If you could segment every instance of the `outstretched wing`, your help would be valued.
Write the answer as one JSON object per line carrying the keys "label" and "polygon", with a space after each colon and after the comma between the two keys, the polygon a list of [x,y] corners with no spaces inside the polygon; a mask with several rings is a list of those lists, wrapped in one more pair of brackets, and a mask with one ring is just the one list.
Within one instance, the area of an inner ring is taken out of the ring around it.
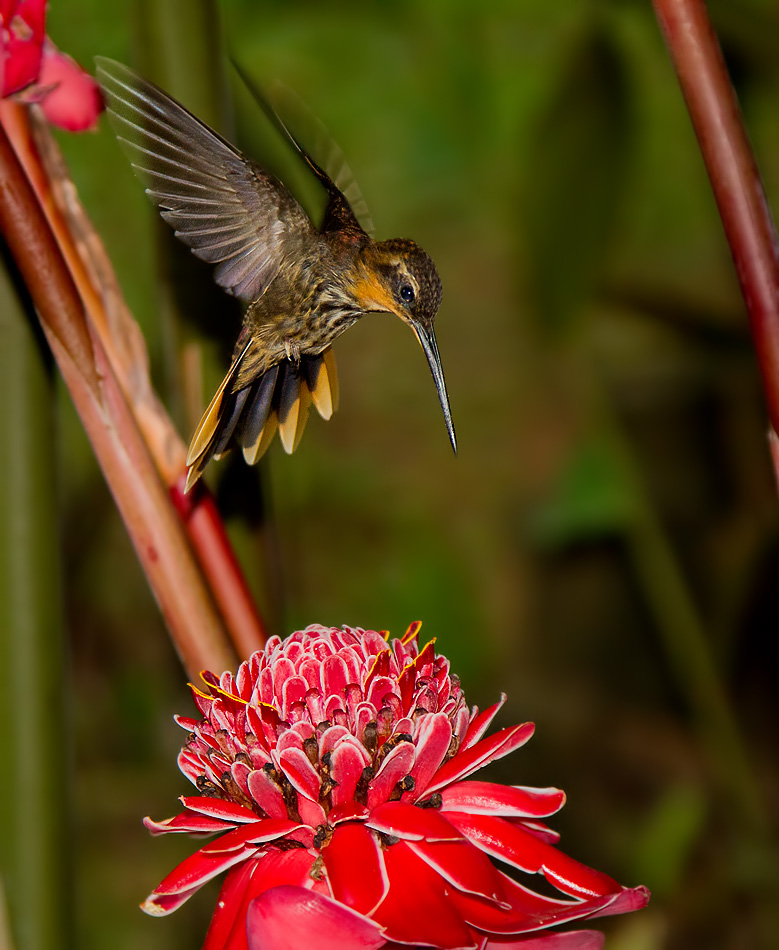
{"label": "outstretched wing", "polygon": [[109,118],[122,145],[164,218],[175,230],[176,236],[204,261],[215,264],[214,279],[226,291],[247,302],[258,298],[273,280],[286,253],[298,243],[301,234],[312,231],[314,227],[297,201],[277,179],[265,172],[158,87],[118,62],[101,57],[96,59],[98,79],[106,99]]}
{"label": "outstretched wing", "polygon": [[316,137],[316,154],[323,159],[323,165],[315,160],[291,131],[267,98],[237,62],[233,60],[233,66],[246,87],[260,106],[271,123],[290,144],[318,179],[329,196],[321,228],[322,232],[346,229],[360,229],[373,237],[373,225],[367,206],[355,178],[342,153],[325,129],[321,122],[313,116],[298,97],[281,85],[287,105],[293,104],[296,115]]}

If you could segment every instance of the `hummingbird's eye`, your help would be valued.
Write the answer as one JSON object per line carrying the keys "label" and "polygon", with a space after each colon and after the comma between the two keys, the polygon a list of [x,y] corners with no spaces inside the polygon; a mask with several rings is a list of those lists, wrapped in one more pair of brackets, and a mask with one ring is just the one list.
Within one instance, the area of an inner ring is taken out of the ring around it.
{"label": "hummingbird's eye", "polygon": [[409,304],[413,302],[415,298],[415,292],[413,288],[410,284],[403,284],[399,290],[399,294],[400,298],[404,303]]}

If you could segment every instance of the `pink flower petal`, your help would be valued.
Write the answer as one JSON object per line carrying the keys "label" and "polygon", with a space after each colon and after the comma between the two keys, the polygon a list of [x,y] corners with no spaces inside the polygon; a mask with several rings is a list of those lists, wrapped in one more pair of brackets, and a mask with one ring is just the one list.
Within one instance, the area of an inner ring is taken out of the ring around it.
{"label": "pink flower petal", "polygon": [[318,802],[321,785],[321,780],[319,774],[302,750],[297,748],[287,748],[278,757],[279,766],[297,791],[313,801]]}
{"label": "pink flower petal", "polygon": [[310,947],[319,950],[377,950],[386,943],[380,926],[332,899],[300,887],[281,885],[267,891],[249,905],[246,924],[249,950],[302,950]]}
{"label": "pink flower petal", "polygon": [[339,741],[350,734],[349,730],[344,726],[338,725],[333,725],[325,731],[320,741],[320,758],[331,752],[337,743]]}
{"label": "pink flower petal", "polygon": [[280,788],[263,769],[255,769],[247,776],[247,783],[250,794],[259,807],[263,809],[269,817],[281,819],[287,817],[287,808]]}
{"label": "pink flower petal", "polygon": [[408,775],[414,761],[414,746],[408,742],[401,742],[392,749],[385,757],[376,775],[369,783],[367,802],[369,809],[373,809],[388,799],[396,784]]}
{"label": "pink flower petal", "polygon": [[327,817],[328,822],[333,825],[346,821],[364,821],[369,817],[369,813],[368,809],[356,802],[352,801],[341,804],[331,809]]}
{"label": "pink flower petal", "polygon": [[[14,15],[15,15],[19,0],[0,0],[0,20],[4,24],[9,23]],[[41,6],[45,7],[45,0],[39,0]]]}
{"label": "pink flower petal", "polygon": [[327,697],[336,695],[343,700],[344,691],[349,681],[349,673],[346,664],[341,656],[334,654],[324,660],[321,667],[321,683],[323,695]]}
{"label": "pink flower petal", "polygon": [[466,840],[441,842],[409,841],[408,847],[446,881],[458,890],[478,895],[490,900],[501,901],[501,883],[499,873],[489,859],[478,849]]}
{"label": "pink flower petal", "polygon": [[481,950],[599,950],[603,947],[605,938],[602,933],[595,931],[576,931],[565,933],[552,933],[539,937],[527,939],[502,941],[498,940],[489,940]]}
{"label": "pink flower petal", "polygon": [[268,889],[281,885],[294,885],[302,887],[311,882],[309,875],[315,857],[307,852],[299,849],[283,852],[274,849],[258,859],[249,861],[229,872],[222,888],[206,939],[203,950],[248,950],[246,920],[249,904]]}
{"label": "pink flower petal", "polygon": [[0,38],[0,50],[2,69],[2,97],[7,97],[22,90],[35,81],[40,70],[44,39],[46,0],[21,0],[21,2],[5,2],[2,7],[2,26],[7,32],[4,44]]}
{"label": "pink flower petal", "polygon": [[376,676],[371,682],[365,693],[365,700],[374,705],[377,710],[381,709],[387,696],[397,695],[398,687],[396,682],[393,678],[386,676]]}
{"label": "pink flower petal", "polygon": [[16,38],[12,36],[4,43],[2,50],[3,63],[2,78],[2,97],[4,98],[21,92],[35,82],[40,70],[42,58],[42,43],[36,43],[30,40]]}
{"label": "pink flower petal", "polygon": [[281,715],[283,720],[289,720],[291,707],[295,703],[303,702],[307,693],[309,686],[305,678],[299,675],[293,675],[283,682],[281,690]]}
{"label": "pink flower petal", "polygon": [[103,107],[102,98],[98,87],[94,79],[81,69],[75,61],[59,51],[51,43],[46,43],[44,47],[43,58],[37,83],[42,87],[52,87],[42,102],[42,109],[48,121],[64,129],[71,131],[81,131],[93,128]]}
{"label": "pink flower petal", "polygon": [[526,723],[501,730],[488,738],[482,740],[466,750],[458,753],[439,769],[432,782],[427,789],[428,795],[464,778],[493,761],[508,755],[527,742],[532,735],[535,727],[533,723]]}
{"label": "pink flower petal", "polygon": [[260,844],[273,841],[279,838],[291,836],[299,829],[308,830],[299,824],[286,819],[260,819],[254,822],[242,825],[204,846],[200,849],[200,853],[214,855],[226,852],[232,852],[247,845]]}
{"label": "pink flower petal", "polygon": [[213,855],[204,854],[201,849],[184,860],[166,877],[141,905],[141,909],[146,913],[153,916],[165,916],[176,910],[185,902],[205,883],[236,864],[252,856],[257,850],[241,850]]}
{"label": "pink flower petal", "polygon": [[337,826],[328,846],[321,852],[333,897],[340,902],[365,915],[369,915],[386,895],[389,885],[382,854],[376,836],[362,825],[350,823]]}
{"label": "pink flower petal", "polygon": [[560,840],[560,834],[539,821],[524,820],[516,818],[505,818],[509,823],[521,826],[524,830],[533,835],[543,842],[554,845],[558,844]]}
{"label": "pink flower petal", "polygon": [[317,802],[312,801],[304,796],[298,796],[297,807],[302,822],[312,828],[315,828],[327,822],[327,816],[321,805]]}
{"label": "pink flower petal", "polygon": [[461,781],[442,790],[443,809],[473,814],[484,814],[508,817],[547,817],[557,812],[565,804],[565,792],[555,788],[538,788],[515,786],[505,786],[483,781]]}
{"label": "pink flower petal", "polygon": [[617,895],[613,894],[584,901],[562,900],[541,895],[521,885],[504,874],[500,874],[502,903],[498,905],[462,891],[451,891],[450,898],[462,917],[469,925],[490,934],[510,936],[533,931],[594,915],[603,910],[617,899]]}
{"label": "pink flower petal", "polygon": [[470,724],[467,731],[460,751],[464,751],[472,746],[481,739],[491,724],[495,716],[505,703],[507,698],[505,693],[501,693],[500,701],[486,710],[476,715]]}
{"label": "pink flower petal", "polygon": [[250,887],[252,877],[258,862],[248,861],[229,871],[222,886],[203,946],[203,950],[248,950],[246,935],[245,919],[249,901],[255,898]]}
{"label": "pink flower petal", "polygon": [[416,801],[424,797],[431,780],[441,765],[449,749],[452,736],[452,728],[448,717],[441,713],[429,713],[418,720],[419,725],[415,737],[416,749],[415,762],[410,773],[415,782],[415,788],[403,795],[403,801]]}
{"label": "pink flower petal", "polygon": [[147,816],[143,821],[144,826],[154,835],[173,832],[199,834],[206,834],[225,831],[226,827],[222,820],[189,812],[183,812],[173,817],[162,821],[155,821]]}
{"label": "pink flower petal", "polygon": [[643,886],[632,888],[622,888],[614,901],[602,910],[599,910],[591,915],[592,917],[609,916],[632,912],[641,909],[647,905],[651,896],[649,889]]}
{"label": "pink flower petal", "polygon": [[576,861],[522,829],[498,817],[447,812],[447,819],[459,830],[485,852],[529,873],[543,873],[546,878],[563,892],[576,897],[590,897],[618,893],[621,889],[620,885],[610,877]]}
{"label": "pink flower petal", "polygon": [[248,808],[235,802],[202,796],[183,796],[181,800],[185,807],[189,810],[199,814],[214,817],[233,824],[252,822],[260,820],[259,816]]}
{"label": "pink flower petal", "polygon": [[477,943],[446,892],[442,878],[424,862],[402,841],[385,849],[384,859],[390,883],[388,894],[372,917],[385,928],[388,939],[404,943],[447,950],[475,950]]}
{"label": "pink flower petal", "polygon": [[366,765],[366,754],[359,748],[359,744],[355,738],[350,736],[337,744],[331,753],[330,768],[331,777],[337,784],[332,792],[331,799],[333,806],[353,800],[356,788]]}
{"label": "pink flower petal", "polygon": [[455,841],[462,840],[463,836],[453,827],[447,819],[434,809],[425,809],[402,802],[388,802],[375,808],[366,823],[368,827],[397,838],[421,841]]}

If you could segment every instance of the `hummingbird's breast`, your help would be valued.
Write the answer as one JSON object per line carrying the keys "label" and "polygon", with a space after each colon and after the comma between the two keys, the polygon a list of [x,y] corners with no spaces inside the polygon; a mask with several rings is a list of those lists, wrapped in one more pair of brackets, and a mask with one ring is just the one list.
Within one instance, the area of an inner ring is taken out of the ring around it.
{"label": "hummingbird's breast", "polygon": [[236,390],[244,387],[282,359],[319,355],[342,333],[364,315],[352,291],[361,242],[340,239],[339,235],[319,235],[286,259],[263,295],[251,303],[244,316],[244,327],[238,347],[244,346],[248,334],[253,344],[245,356],[234,386]]}

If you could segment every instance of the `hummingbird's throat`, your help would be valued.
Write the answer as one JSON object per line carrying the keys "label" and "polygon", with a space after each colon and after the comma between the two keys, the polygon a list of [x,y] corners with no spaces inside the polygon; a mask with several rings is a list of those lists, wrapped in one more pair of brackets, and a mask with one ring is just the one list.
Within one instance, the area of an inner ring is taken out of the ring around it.
{"label": "hummingbird's throat", "polygon": [[378,277],[376,273],[363,268],[353,285],[352,292],[359,307],[363,312],[382,311],[390,312],[402,318],[402,315],[391,291]]}

